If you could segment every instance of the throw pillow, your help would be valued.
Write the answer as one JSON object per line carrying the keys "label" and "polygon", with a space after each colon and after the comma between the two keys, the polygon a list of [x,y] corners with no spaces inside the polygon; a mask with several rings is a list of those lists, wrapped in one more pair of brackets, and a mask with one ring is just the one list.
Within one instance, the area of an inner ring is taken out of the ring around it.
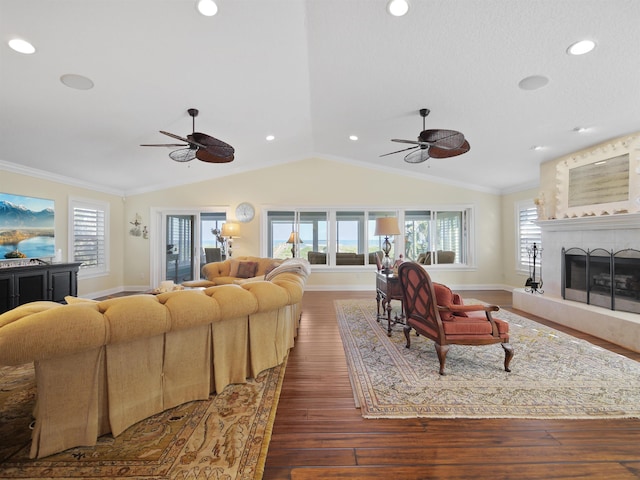
{"label": "throw pillow", "polygon": [[249,261],[247,262],[239,262],[238,269],[236,277],[239,278],[249,278],[254,277],[257,267],[258,263]]}
{"label": "throw pillow", "polygon": [[229,276],[232,277],[237,277],[238,270],[240,261],[235,259],[230,259],[230,271]]}

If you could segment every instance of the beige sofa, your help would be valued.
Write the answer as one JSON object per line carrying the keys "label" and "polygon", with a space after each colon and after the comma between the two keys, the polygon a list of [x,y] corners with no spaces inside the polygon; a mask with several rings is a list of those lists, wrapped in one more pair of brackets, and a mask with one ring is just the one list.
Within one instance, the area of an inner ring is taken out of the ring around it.
{"label": "beige sofa", "polygon": [[116,436],[138,421],[179,404],[194,400],[207,399],[211,392],[220,392],[230,383],[242,383],[266,369],[281,363],[294,343],[300,314],[300,304],[310,268],[306,260],[292,259],[275,268],[262,279],[239,285],[224,285],[152,295],[133,295],[101,301],[86,300],[69,297],[67,306],[52,302],[35,302],[23,305],[0,315],[0,365],[16,365],[35,362],[37,398],[30,456],[39,458],[80,445],[95,445],[99,436],[109,432]]}
{"label": "beige sofa", "polygon": [[201,269],[204,280],[189,281],[182,284],[187,287],[207,287],[216,285],[235,284],[241,284],[257,280],[262,280],[265,275],[281,264],[285,261],[281,259],[266,258],[251,256],[241,256],[228,259],[223,261],[207,263]]}
{"label": "beige sofa", "polygon": [[[436,252],[437,264],[448,264],[455,263],[455,251],[450,251],[439,250]],[[425,265],[432,265],[431,252],[426,252],[418,255],[417,263]]]}

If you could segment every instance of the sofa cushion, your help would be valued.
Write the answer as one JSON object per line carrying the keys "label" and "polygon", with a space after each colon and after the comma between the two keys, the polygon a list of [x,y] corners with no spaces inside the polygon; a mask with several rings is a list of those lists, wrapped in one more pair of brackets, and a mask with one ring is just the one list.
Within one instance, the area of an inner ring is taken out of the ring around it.
{"label": "sofa cushion", "polygon": [[[463,305],[462,298],[457,294],[451,291],[450,287],[434,282],[433,283],[436,294],[436,299],[437,305],[446,307],[452,305]],[[442,312],[441,310],[440,315],[442,320],[452,320],[456,317],[467,317],[468,315],[464,312]]]}
{"label": "sofa cushion", "polygon": [[327,260],[326,253],[309,251],[307,254],[307,257],[310,264],[325,264],[326,266]]}
{"label": "sofa cushion", "polygon": [[[434,282],[433,283],[434,288],[436,296],[436,302],[438,306],[442,306],[446,307],[454,304],[453,301],[454,295],[450,288],[444,285]],[[451,320],[455,317],[452,312],[444,312],[440,311],[440,316],[443,321],[447,320]]]}
{"label": "sofa cushion", "polygon": [[257,267],[257,262],[247,261],[245,262],[239,262],[236,277],[241,278],[249,278],[255,276],[256,271]]}

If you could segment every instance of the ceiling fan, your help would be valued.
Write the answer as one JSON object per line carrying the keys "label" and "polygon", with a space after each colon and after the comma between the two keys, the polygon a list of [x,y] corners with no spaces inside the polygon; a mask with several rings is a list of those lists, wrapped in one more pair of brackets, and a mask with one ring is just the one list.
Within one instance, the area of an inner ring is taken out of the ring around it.
{"label": "ceiling fan", "polygon": [[457,131],[444,129],[425,129],[425,119],[431,111],[427,108],[423,108],[418,111],[423,120],[423,129],[420,133],[417,141],[412,140],[394,139],[390,141],[402,143],[413,144],[414,146],[381,155],[381,157],[411,150],[403,159],[409,163],[421,163],[430,158],[447,158],[463,154],[470,150],[470,145],[462,133]]}
{"label": "ceiling fan", "polygon": [[191,108],[186,111],[192,118],[192,133],[185,138],[175,134],[161,130],[160,133],[184,142],[183,144],[143,144],[140,146],[156,146],[174,148],[183,147],[173,151],[169,154],[171,159],[177,162],[187,162],[196,158],[204,162],[211,163],[227,163],[233,161],[235,151],[233,147],[222,141],[203,133],[195,132],[195,118],[199,112],[197,109]]}

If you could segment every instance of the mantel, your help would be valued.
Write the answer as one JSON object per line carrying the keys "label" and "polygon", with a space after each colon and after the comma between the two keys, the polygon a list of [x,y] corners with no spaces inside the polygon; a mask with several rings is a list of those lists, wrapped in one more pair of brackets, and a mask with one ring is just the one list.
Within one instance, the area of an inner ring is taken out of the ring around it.
{"label": "mantel", "polygon": [[593,230],[639,229],[640,229],[640,213],[634,213],[630,214],[621,214],[579,217],[549,220],[541,220],[537,222],[543,231],[570,231]]}

